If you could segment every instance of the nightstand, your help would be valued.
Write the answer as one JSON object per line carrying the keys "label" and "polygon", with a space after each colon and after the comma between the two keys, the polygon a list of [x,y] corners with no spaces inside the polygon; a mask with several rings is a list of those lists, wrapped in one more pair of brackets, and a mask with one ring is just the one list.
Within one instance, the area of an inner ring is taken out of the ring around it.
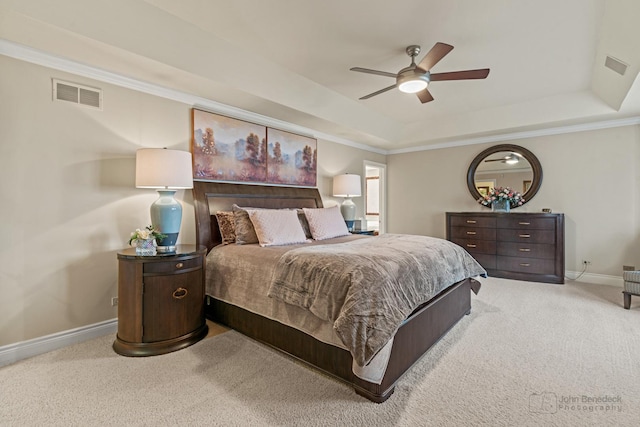
{"label": "nightstand", "polygon": [[377,235],[375,230],[355,230],[349,232],[352,234],[368,235],[372,236]]}
{"label": "nightstand", "polygon": [[208,331],[204,314],[205,285],[204,278],[206,248],[193,245],[178,245],[175,253],[146,256],[137,256],[134,248],[125,249],[117,254],[119,268],[118,273],[118,333],[112,348],[119,354],[129,356],[147,356],[163,354],[181,349],[197,342],[206,336]]}

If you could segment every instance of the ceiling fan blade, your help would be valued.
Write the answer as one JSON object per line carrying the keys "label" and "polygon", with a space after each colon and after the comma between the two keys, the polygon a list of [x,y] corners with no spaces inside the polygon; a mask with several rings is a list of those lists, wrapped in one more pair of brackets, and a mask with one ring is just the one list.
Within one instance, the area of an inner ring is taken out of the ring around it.
{"label": "ceiling fan blade", "polygon": [[416,94],[419,99],[423,104],[434,100],[434,99],[430,92],[426,88],[421,91],[416,93]]}
{"label": "ceiling fan blade", "polygon": [[368,99],[372,97],[380,94],[395,88],[396,86],[395,84],[390,86],[372,93],[359,98],[361,100]]}
{"label": "ceiling fan blade", "polygon": [[375,70],[358,67],[354,67],[349,70],[353,71],[371,74],[379,75],[389,77],[396,78],[397,74],[393,73]]}
{"label": "ceiling fan blade", "polygon": [[501,158],[499,159],[488,159],[484,161],[486,162],[490,162],[501,161],[503,162],[507,160],[505,158]]}
{"label": "ceiling fan blade", "polygon": [[419,63],[418,67],[426,71],[428,71],[437,63],[449,53],[454,47],[450,45],[444,43],[438,42],[432,48]]}
{"label": "ceiling fan blade", "polygon": [[440,73],[430,74],[430,80],[433,81],[461,80],[472,79],[483,79],[487,77],[491,69],[477,69],[475,70],[470,70]]}

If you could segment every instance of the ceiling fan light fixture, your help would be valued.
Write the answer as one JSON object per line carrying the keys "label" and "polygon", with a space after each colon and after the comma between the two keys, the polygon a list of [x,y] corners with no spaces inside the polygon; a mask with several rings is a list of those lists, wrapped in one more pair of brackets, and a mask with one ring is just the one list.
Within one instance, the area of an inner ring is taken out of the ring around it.
{"label": "ceiling fan light fixture", "polygon": [[416,93],[426,89],[430,81],[430,75],[429,73],[414,67],[414,68],[405,69],[400,72],[397,77],[397,86],[400,91],[407,93]]}
{"label": "ceiling fan light fixture", "polygon": [[509,157],[506,161],[507,164],[515,164],[519,163],[519,159],[515,156]]}
{"label": "ceiling fan light fixture", "polygon": [[398,86],[399,90],[406,93],[415,93],[419,92],[424,89],[428,86],[428,82],[421,79],[414,80],[409,80],[402,83]]}

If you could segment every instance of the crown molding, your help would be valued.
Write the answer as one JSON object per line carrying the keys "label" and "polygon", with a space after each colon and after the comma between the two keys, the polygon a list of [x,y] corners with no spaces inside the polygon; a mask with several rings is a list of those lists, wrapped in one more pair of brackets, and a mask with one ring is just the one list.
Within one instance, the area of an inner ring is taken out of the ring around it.
{"label": "crown molding", "polygon": [[388,150],[387,154],[399,154],[463,146],[522,139],[587,131],[610,128],[627,126],[640,124],[640,117],[632,117],[628,118],[591,122],[582,124],[554,127],[536,130],[501,134],[453,141],[444,143],[433,144],[394,150]]}
{"label": "crown molding", "polygon": [[189,105],[193,107],[255,123],[299,134],[329,141],[382,155],[390,155],[449,148],[471,145],[587,131],[640,124],[640,117],[634,117],[604,121],[598,121],[582,124],[554,127],[537,130],[499,134],[490,136],[457,140],[446,142],[392,150],[383,149],[356,142],[337,136],[224,104],[205,98],[131,78],[47,53],[39,50],[0,38],[0,54],[28,62],[145,93]]}
{"label": "crown molding", "polygon": [[182,103],[204,110],[250,122],[275,128],[306,136],[325,140],[371,152],[386,155],[387,151],[326,133],[224,104],[205,98],[128,77],[57,56],[26,46],[9,41],[5,39],[0,39],[0,54],[24,61],[122,87]]}

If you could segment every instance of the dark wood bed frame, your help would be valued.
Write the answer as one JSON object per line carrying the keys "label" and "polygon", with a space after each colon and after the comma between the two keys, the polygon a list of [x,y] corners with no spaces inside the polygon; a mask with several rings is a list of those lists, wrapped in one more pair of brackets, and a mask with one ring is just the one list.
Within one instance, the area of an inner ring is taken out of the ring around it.
{"label": "dark wood bed frame", "polygon": [[[209,319],[227,326],[245,335],[275,348],[353,386],[357,393],[375,402],[384,402],[393,392],[397,382],[421,356],[465,315],[470,313],[471,305],[470,288],[477,283],[470,278],[453,285],[414,311],[396,333],[387,369],[380,385],[362,380],[352,373],[352,357],[348,351],[322,342],[294,328],[207,296],[206,314]],[[233,203],[243,206],[270,208],[324,207],[317,188],[281,187],[194,181],[193,191],[196,221],[197,244],[206,246],[208,251],[222,242],[215,214],[217,210],[230,210]]]}

